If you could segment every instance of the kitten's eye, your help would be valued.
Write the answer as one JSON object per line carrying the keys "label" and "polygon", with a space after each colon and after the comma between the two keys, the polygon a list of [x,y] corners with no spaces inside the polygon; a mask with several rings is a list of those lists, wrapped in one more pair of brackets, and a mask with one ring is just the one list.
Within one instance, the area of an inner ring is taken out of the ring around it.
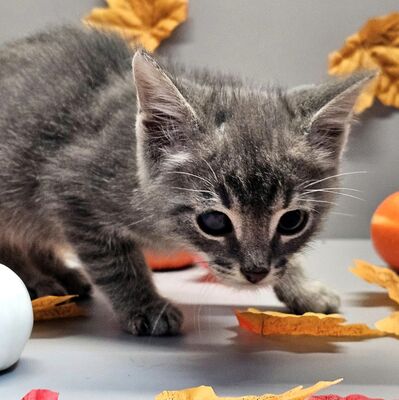
{"label": "kitten's eye", "polygon": [[282,215],[277,226],[277,230],[281,235],[290,236],[294,235],[300,232],[304,229],[307,224],[308,220],[308,213],[302,210],[292,210],[294,211],[289,211]]}
{"label": "kitten's eye", "polygon": [[227,215],[221,212],[217,211],[209,211],[201,214],[197,217],[197,222],[202,231],[209,235],[216,236],[223,236],[233,231],[233,226],[231,221]]}

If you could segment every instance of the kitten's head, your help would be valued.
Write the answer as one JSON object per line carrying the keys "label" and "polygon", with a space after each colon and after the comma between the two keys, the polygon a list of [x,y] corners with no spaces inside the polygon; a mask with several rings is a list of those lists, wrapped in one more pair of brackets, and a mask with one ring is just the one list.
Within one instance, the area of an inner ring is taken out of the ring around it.
{"label": "kitten's head", "polygon": [[214,79],[204,76],[193,82],[170,78],[147,54],[139,52],[134,57],[133,67],[138,99],[137,135],[138,145],[139,175],[142,188],[149,194],[149,205],[159,222],[157,228],[165,235],[202,254],[215,274],[224,281],[239,284],[270,283],[284,274],[289,258],[303,247],[318,229],[337,189],[337,171],[352,117],[352,108],[360,91],[373,75],[356,75],[346,79],[287,92],[274,88],[265,89],[244,87],[232,80]]}

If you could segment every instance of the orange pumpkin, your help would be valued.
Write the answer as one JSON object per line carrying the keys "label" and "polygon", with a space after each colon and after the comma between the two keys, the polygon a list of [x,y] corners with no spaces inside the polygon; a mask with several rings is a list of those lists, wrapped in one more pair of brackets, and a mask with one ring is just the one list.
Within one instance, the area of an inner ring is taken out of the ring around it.
{"label": "orange pumpkin", "polygon": [[371,222],[371,235],[372,241],[376,250],[382,259],[388,264],[399,271],[399,192],[396,192],[386,198],[378,207],[374,213]]}
{"label": "orange pumpkin", "polygon": [[156,271],[165,270],[172,270],[185,268],[194,264],[198,259],[195,255],[187,252],[182,252],[167,254],[161,254],[150,250],[144,251],[145,258],[147,263],[151,269]]}

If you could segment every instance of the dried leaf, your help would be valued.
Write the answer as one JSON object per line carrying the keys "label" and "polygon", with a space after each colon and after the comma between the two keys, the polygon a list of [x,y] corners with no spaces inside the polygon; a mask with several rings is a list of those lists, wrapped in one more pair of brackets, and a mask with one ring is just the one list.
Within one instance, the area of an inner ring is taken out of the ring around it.
{"label": "dried leaf", "polygon": [[383,319],[376,322],[375,325],[377,329],[385,333],[389,334],[393,334],[399,336],[399,312],[394,312],[389,316]]}
{"label": "dried leaf", "polygon": [[262,335],[295,335],[328,336],[342,337],[353,336],[380,336],[384,335],[380,331],[370,328],[364,324],[343,324],[346,320],[341,315],[335,314],[328,314],[330,315],[309,312],[302,315],[287,314],[278,312],[268,311],[263,312],[249,307],[248,311],[236,311],[237,318],[241,327],[250,331]]}
{"label": "dried leaf", "polygon": [[375,284],[388,290],[388,296],[393,300],[399,304],[399,278],[398,274],[388,268],[384,267],[379,267],[362,260],[354,260],[355,266],[349,269],[355,275],[363,279],[369,283]]}
{"label": "dried leaf", "polygon": [[73,298],[79,297],[76,295],[66,295],[64,296],[45,296],[32,300],[32,305],[33,309],[37,309],[46,308],[53,306],[62,304],[69,301]]}
{"label": "dried leaf", "polygon": [[329,56],[329,73],[333,75],[345,75],[361,69],[370,69],[379,71],[380,73],[377,77],[364,92],[360,95],[355,108],[356,112],[361,112],[372,105],[376,96],[383,104],[399,108],[399,13],[393,13],[386,16],[371,19],[361,28],[359,32],[347,38],[343,47],[338,51],[333,52]]}
{"label": "dried leaf", "polygon": [[161,41],[168,37],[176,27],[187,19],[188,8],[187,4],[189,0],[107,0],[109,8],[94,8],[90,15],[86,16],[83,21],[88,24],[100,28],[109,29],[118,32],[134,45],[140,44],[149,51],[154,51],[159,45]]}
{"label": "dried leaf", "polygon": [[218,397],[210,386],[203,386],[177,391],[165,391],[159,394],[156,398],[156,400],[303,400],[308,398],[315,393],[319,391],[334,385],[342,381],[342,378],[334,381],[322,381],[317,383],[311,387],[307,388],[300,386],[278,395],[271,394],[267,394],[259,396],[227,397]]}
{"label": "dried leaf", "polygon": [[70,300],[79,296],[75,295],[67,295],[65,296],[47,296],[36,299],[32,301],[33,312],[35,321],[55,319],[62,318],[68,318],[86,315],[85,311],[81,308],[75,303]]}

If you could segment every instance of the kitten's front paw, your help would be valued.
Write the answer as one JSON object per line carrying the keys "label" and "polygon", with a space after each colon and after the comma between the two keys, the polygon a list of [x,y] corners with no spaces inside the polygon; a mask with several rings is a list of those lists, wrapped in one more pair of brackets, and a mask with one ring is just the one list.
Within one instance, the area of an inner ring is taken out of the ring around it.
{"label": "kitten's front paw", "polygon": [[169,336],[179,334],[183,320],[183,316],[180,310],[166,300],[162,299],[159,299],[154,302],[140,308],[132,310],[126,320],[121,322],[126,330],[134,335],[143,336]]}
{"label": "kitten's front paw", "polygon": [[310,312],[330,314],[338,312],[340,305],[340,297],[336,292],[326,287],[325,285],[318,281],[312,281],[307,284],[306,288],[306,292],[303,293],[300,298],[296,298],[289,306],[291,311],[297,314],[302,314],[306,312]]}

